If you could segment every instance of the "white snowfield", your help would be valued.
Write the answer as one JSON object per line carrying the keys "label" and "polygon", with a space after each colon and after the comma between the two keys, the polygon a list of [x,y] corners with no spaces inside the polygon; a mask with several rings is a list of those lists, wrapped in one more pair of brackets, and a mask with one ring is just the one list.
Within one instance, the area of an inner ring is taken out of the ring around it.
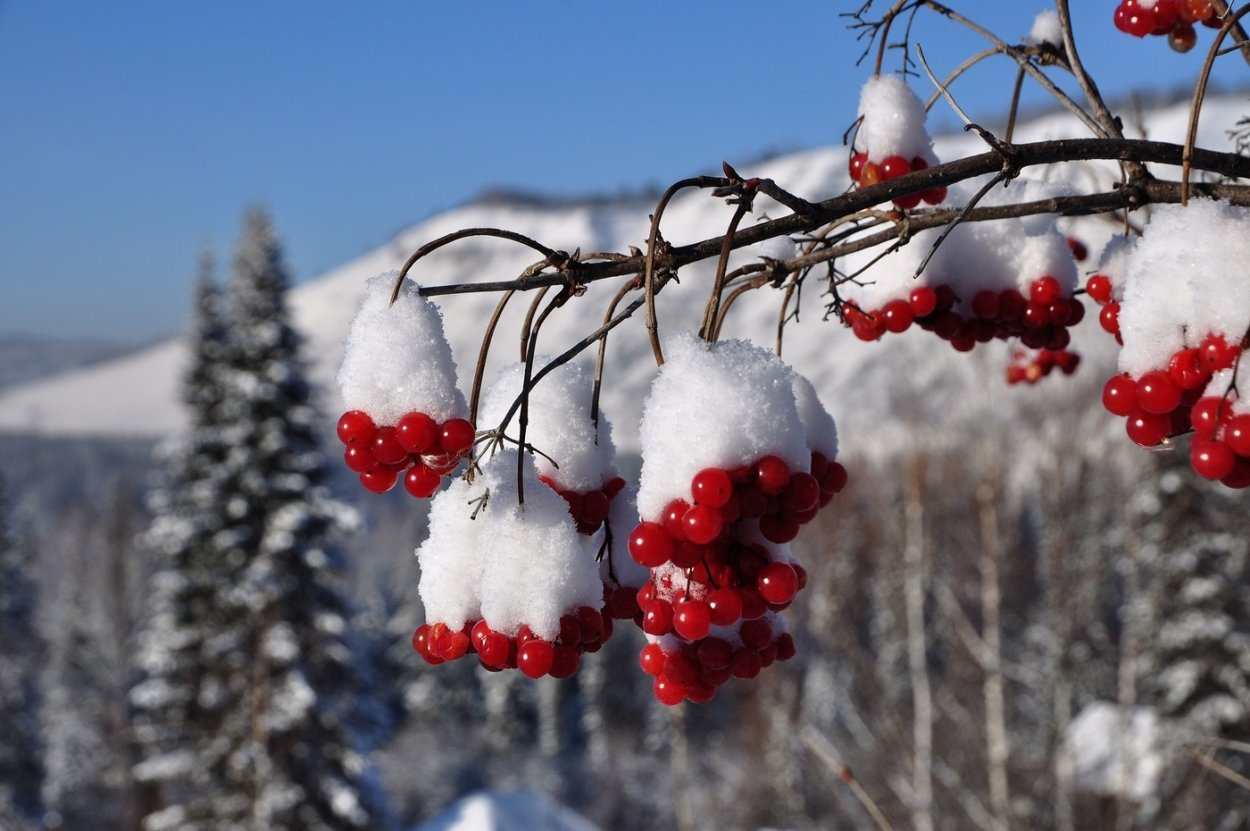
{"label": "white snowfield", "polygon": [[[1086,360],[1075,379],[1047,379],[1046,390],[1007,388],[1002,380],[1009,347],[1000,343],[979,346],[971,355],[960,355],[930,334],[915,330],[865,345],[835,321],[825,321],[819,281],[803,291],[800,319],[787,326],[783,358],[812,382],[837,424],[848,453],[874,446],[884,452],[910,440],[918,424],[947,423],[988,407],[1004,418],[1015,409],[1074,406],[1078,392],[1085,406],[1099,406],[1090,396],[1113,370],[1111,339],[1098,329],[1092,303],[1073,343]],[[461,206],[408,229],[387,244],[289,292],[294,325],[304,336],[312,378],[323,389],[323,408],[333,416],[343,409],[334,379],[343,357],[343,342],[371,277],[398,267],[420,245],[459,228],[490,226],[519,231],[559,250],[622,251],[645,245],[651,204],[603,203],[556,207],[486,204]],[[185,352],[179,340],[171,340],[114,361],[14,388],[0,395],[0,432],[49,435],[157,437],[179,429],[184,421],[177,390]],[[602,407],[615,426],[614,437],[621,451],[637,452],[640,410],[655,369],[641,314],[610,335]],[[503,240],[478,237],[451,244],[417,265],[414,275],[423,286],[513,279],[538,258],[533,251]],[[834,146],[782,156],[741,170],[744,176],[766,176],[809,200],[823,200],[846,190],[848,149]],[[460,375],[459,386],[466,394],[484,328],[498,298],[494,293],[437,298]],[[551,315],[539,334],[538,353],[558,354],[597,327],[620,280],[601,282]],[[722,234],[733,209],[704,192],[686,191],[669,205],[663,220],[664,237],[677,246]],[[680,285],[671,285],[658,298],[660,333],[697,327],[714,265],[707,263],[682,270]],[[725,338],[745,338],[769,349],[774,345],[781,293],[764,288],[736,302],[721,333]],[[1208,98],[1201,123],[1199,145],[1227,148],[1226,133],[1250,108],[1241,96]],[[496,334],[486,378],[517,358],[520,325],[531,296],[515,297]],[[1078,191],[1109,188],[1112,179],[1108,165],[1071,163],[1055,169],[1030,169],[1032,178],[1064,178]],[[1147,111],[1143,119],[1149,139],[1180,142],[1188,119],[1187,103]],[[1016,140],[1022,142],[1086,134],[1067,114],[1049,114],[1019,125]],[[1079,270],[1082,284],[1114,226],[1102,219],[1065,224],[1088,244],[1093,255]],[[973,134],[937,136],[933,144],[940,160],[984,151],[984,144]],[[787,214],[787,209],[761,196],[746,223]],[[759,250],[736,251],[730,268],[759,256]],[[925,441],[940,440],[940,431],[930,431]],[[709,168],[720,159],[709,147]],[[1158,171],[1174,179],[1177,169]]]}

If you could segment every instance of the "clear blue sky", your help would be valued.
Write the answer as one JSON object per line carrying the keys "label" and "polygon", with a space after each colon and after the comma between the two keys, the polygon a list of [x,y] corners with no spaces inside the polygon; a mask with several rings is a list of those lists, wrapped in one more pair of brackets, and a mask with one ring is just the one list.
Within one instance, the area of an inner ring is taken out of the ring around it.
{"label": "clear blue sky", "polygon": [[[855,67],[860,48],[837,14],[860,3],[667,0],[660,2],[241,2],[0,0],[0,332],[99,336],[135,342],[180,330],[198,251],[209,244],[226,264],[244,206],[259,202],[271,208],[297,280],[305,280],[387,240],[396,230],[498,184],[561,194],[634,189],[716,169],[721,158],[742,161],[767,151],[836,143],[853,116],[858,89],[871,66]],[[1112,29],[1113,0],[1076,0],[1077,28],[1084,54],[1114,95],[1136,85],[1157,90],[1191,83],[1210,36],[1189,56],[1174,56],[1160,38],[1138,43]],[[950,4],[1011,40],[1023,37],[1044,0],[952,0]],[[940,19],[920,27],[916,36],[937,69],[950,68],[981,45]],[[1002,62],[954,90],[974,115],[1000,111],[1015,74]]]}

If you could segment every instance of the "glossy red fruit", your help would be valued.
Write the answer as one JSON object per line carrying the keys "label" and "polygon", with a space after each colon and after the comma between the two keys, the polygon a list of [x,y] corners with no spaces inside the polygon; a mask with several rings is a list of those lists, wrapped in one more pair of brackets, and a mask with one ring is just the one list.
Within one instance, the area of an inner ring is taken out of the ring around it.
{"label": "glossy red fruit", "polygon": [[758,675],[762,667],[760,659],[756,651],[745,649],[736,655],[730,666],[730,671],[733,677],[741,679],[751,679]]}
{"label": "glossy red fruit", "polygon": [[851,180],[855,182],[859,182],[861,177],[862,171],[868,160],[867,153],[860,152],[858,153],[853,153],[849,159],[848,170]]}
{"label": "glossy red fruit", "polygon": [[998,318],[1007,321],[1014,321],[1021,320],[1027,307],[1027,302],[1019,291],[1015,289],[1007,289],[998,294]]}
{"label": "glossy red fruit", "polygon": [[1239,347],[1230,345],[1222,335],[1216,334],[1209,334],[1198,346],[1203,366],[1211,373],[1232,367],[1240,350]]}
{"label": "glossy red fruit", "polygon": [[728,668],[733,659],[734,647],[727,641],[721,638],[711,637],[704,640],[699,644],[696,654],[698,661],[702,667],[714,670],[722,670]]}
{"label": "glossy red fruit", "polygon": [[881,168],[878,164],[869,161],[864,164],[861,170],[859,181],[860,187],[868,187],[880,183],[883,179]]}
{"label": "glossy red fruit", "polygon": [[1158,0],[1153,8],[1154,18],[1154,27],[1151,33],[1156,36],[1168,35],[1178,23],[1178,12],[1176,0]]}
{"label": "glossy red fruit", "polygon": [[443,423],[440,436],[440,446],[444,452],[461,456],[467,454],[473,444],[475,437],[475,431],[473,425],[465,419],[451,419]]}
{"label": "glossy red fruit", "polygon": [[927,286],[921,286],[912,290],[909,295],[908,301],[915,318],[925,317],[933,313],[937,307],[937,294],[933,289]]}
{"label": "glossy red fruit", "polygon": [[1119,335],[1119,325],[1118,318],[1120,310],[1120,303],[1110,302],[1102,307],[1099,316],[1099,321],[1102,328],[1107,332],[1114,335]]}
{"label": "glossy red fruit", "polygon": [[936,186],[925,190],[922,194],[922,198],[925,203],[931,205],[936,205],[940,204],[946,200],[948,193],[948,188],[945,186]]}
{"label": "glossy red fruit", "polygon": [[1030,301],[1046,305],[1053,303],[1060,297],[1061,285],[1055,277],[1047,275],[1037,279],[1030,286]]}
{"label": "glossy red fruit", "polygon": [[549,674],[556,679],[567,679],[576,673],[580,667],[580,656],[574,648],[559,646],[553,649],[553,659]]}
{"label": "glossy red fruit", "polygon": [[881,174],[883,182],[893,179],[911,172],[911,165],[905,157],[897,155],[893,155],[885,157],[880,163]]}
{"label": "glossy red fruit", "polygon": [[793,541],[797,536],[800,528],[799,524],[778,514],[767,514],[760,519],[759,528],[761,535],[770,542],[777,544],[784,544]]}
{"label": "glossy red fruit", "polygon": [[673,629],[676,634],[685,640],[693,642],[708,636],[711,623],[710,610],[706,602],[694,600],[688,600],[676,603],[673,608]]}
{"label": "glossy red fruit", "polygon": [[380,427],[376,432],[370,446],[374,456],[380,462],[384,464],[396,464],[406,459],[409,454],[399,442],[395,427]]}
{"label": "glossy red fruit", "polygon": [[519,649],[517,657],[518,668],[522,673],[531,678],[537,679],[549,673],[554,663],[554,647],[550,642],[535,638],[528,641]]}
{"label": "glossy red fruit", "polygon": [[722,515],[718,509],[707,505],[697,504],[684,514],[682,522],[685,536],[688,541],[697,545],[707,545],[716,540],[724,527]]}
{"label": "glossy red fruit", "polygon": [[686,697],[686,687],[662,677],[657,677],[653,684],[653,694],[660,703],[669,706],[675,706],[682,703]]}
{"label": "glossy red fruit", "polygon": [[1250,459],[1236,457],[1232,472],[1222,479],[1221,483],[1227,487],[1237,489],[1244,489],[1250,486]]}
{"label": "glossy red fruit", "polygon": [[609,497],[602,491],[596,490],[583,494],[582,501],[581,520],[589,524],[597,526],[607,518],[610,507]]}
{"label": "glossy red fruit", "polygon": [[368,444],[363,444],[359,442],[354,442],[345,446],[344,455],[344,462],[349,469],[357,473],[364,473],[370,470],[379,463]]}
{"label": "glossy red fruit", "polygon": [[642,629],[647,634],[658,636],[667,634],[672,630],[673,610],[669,602],[657,599],[652,601],[644,610]]}
{"label": "glossy red fruit", "polygon": [[1049,303],[1045,303],[1033,301],[1027,304],[1022,318],[1025,326],[1036,329],[1039,329],[1047,326],[1051,323]]}
{"label": "glossy red fruit", "polygon": [[359,410],[351,410],[343,414],[337,422],[337,435],[342,443],[347,444],[358,441],[367,442],[371,440],[376,429],[376,425],[368,414]]}
{"label": "glossy red fruit", "polygon": [[699,666],[683,651],[674,651],[667,655],[662,675],[666,679],[679,684],[684,687],[697,681],[699,677]]}
{"label": "glossy red fruit", "polygon": [[424,413],[418,412],[413,412],[407,414],[400,419],[395,428],[395,433],[400,445],[408,452],[420,455],[434,448],[439,436],[438,424],[430,417]]}
{"label": "glossy red fruit", "polygon": [[911,195],[896,197],[893,201],[896,206],[902,210],[910,210],[918,206],[922,200],[921,194],[909,194]]}
{"label": "glossy red fruit", "polygon": [[1203,386],[1209,378],[1202,365],[1199,350],[1194,348],[1180,350],[1170,359],[1167,370],[1168,377],[1179,387],[1183,390],[1191,390]]}
{"label": "glossy red fruit", "polygon": [[666,655],[659,643],[648,643],[642,650],[639,657],[639,664],[644,673],[653,676],[659,676],[662,672],[666,659]]}
{"label": "glossy red fruit", "polygon": [[1152,11],[1138,7],[1127,12],[1124,19],[1124,31],[1133,36],[1141,38],[1152,33],[1155,23]]}
{"label": "glossy red fruit", "polygon": [[397,472],[383,465],[378,465],[360,475],[360,482],[365,489],[373,493],[379,494],[387,492],[394,487],[398,479]]}
{"label": "glossy red fruit", "polygon": [[835,461],[830,463],[826,474],[820,481],[821,489],[831,491],[836,494],[845,488],[848,481],[848,475],[846,470],[842,464]]}
{"label": "glossy red fruit", "polygon": [[469,636],[461,631],[446,630],[440,634],[436,646],[439,656],[448,661],[457,660],[469,652],[470,642]]}
{"label": "glossy red fruit", "polygon": [[996,291],[984,290],[976,293],[971,301],[972,309],[974,314],[983,319],[994,319],[999,316],[1000,306],[1000,296]]}
{"label": "glossy red fruit", "polygon": [[673,551],[673,540],[659,524],[644,521],[634,528],[628,541],[628,547],[631,555],[638,564],[648,568],[655,568],[671,559]]}
{"label": "glossy red fruit", "polygon": [[[1241,457],[1250,458],[1250,414],[1243,413],[1231,416],[1225,424],[1223,438],[1225,443],[1233,453]],[[1230,409],[1229,404],[1224,405],[1225,412]]]}
{"label": "glossy red fruit", "polygon": [[1126,431],[1130,439],[1140,446],[1147,447],[1154,447],[1163,442],[1170,434],[1171,422],[1170,418],[1164,415],[1153,414],[1138,410],[1129,416],[1126,423]]}
{"label": "glossy red fruit", "polygon": [[908,301],[896,299],[888,302],[881,308],[880,317],[886,330],[895,333],[902,333],[910,327],[914,319],[914,314]]}
{"label": "glossy red fruit", "polygon": [[1081,241],[1073,237],[1067,237],[1066,240],[1074,259],[1078,262],[1083,262],[1088,256],[1088,249]]}
{"label": "glossy red fruit", "polygon": [[691,482],[691,494],[696,506],[703,505],[714,508],[719,508],[728,502],[733,493],[733,483],[727,471],[717,468],[707,468],[702,470],[694,476]]}
{"label": "glossy red fruit", "polygon": [[1229,405],[1221,398],[1216,396],[1205,396],[1196,401],[1191,409],[1190,416],[1191,426],[1197,439],[1210,439],[1214,438],[1220,425],[1228,421],[1230,413]]}
{"label": "glossy red fruit", "polygon": [[733,624],[742,617],[743,605],[742,600],[737,590],[730,587],[722,587],[708,593],[706,600],[709,610],[710,619],[713,624],[724,626]]}
{"label": "glossy red fruit", "polygon": [[785,461],[774,455],[769,455],[761,458],[754,466],[754,484],[763,494],[774,495],[784,490],[791,478],[791,470]]}
{"label": "glossy red fruit", "polygon": [[1112,285],[1109,277],[1102,274],[1095,274],[1088,279],[1086,285],[1086,290],[1089,296],[1096,302],[1101,305],[1110,302],[1112,294]]}
{"label": "glossy red fruit", "polygon": [[1192,25],[1187,23],[1180,23],[1168,33],[1168,42],[1170,47],[1175,51],[1179,53],[1185,53],[1191,51],[1196,44],[1197,40],[1196,31]]}
{"label": "glossy red fruit", "polygon": [[783,563],[771,563],[759,571],[756,581],[757,588],[761,596],[767,603],[780,605],[792,601],[798,590],[798,578],[796,573],[790,565]]}
{"label": "glossy red fruit", "polygon": [[1179,406],[1183,391],[1171,380],[1166,372],[1156,370],[1144,374],[1137,382],[1137,405],[1147,413],[1162,414],[1170,413]]}
{"label": "glossy red fruit", "polygon": [[429,498],[437,491],[442,477],[423,465],[418,463],[408,470],[404,478],[404,486],[408,493],[416,498]]}
{"label": "glossy red fruit", "polygon": [[1209,480],[1220,480],[1233,472],[1235,458],[1231,449],[1225,444],[1219,441],[1196,439],[1191,443],[1190,456],[1191,464],[1198,475]]}

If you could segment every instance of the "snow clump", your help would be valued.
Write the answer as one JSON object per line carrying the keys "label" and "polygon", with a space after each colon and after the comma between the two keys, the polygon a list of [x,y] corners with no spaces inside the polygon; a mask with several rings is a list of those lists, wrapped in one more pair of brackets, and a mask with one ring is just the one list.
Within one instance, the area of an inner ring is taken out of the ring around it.
{"label": "snow clump", "polygon": [[870,78],[862,88],[858,113],[861,119],[854,143],[854,150],[867,153],[869,159],[877,161],[896,155],[909,160],[920,156],[931,165],[936,162],[931,139],[925,126],[926,112],[923,103],[902,77],[895,75],[885,75]]}

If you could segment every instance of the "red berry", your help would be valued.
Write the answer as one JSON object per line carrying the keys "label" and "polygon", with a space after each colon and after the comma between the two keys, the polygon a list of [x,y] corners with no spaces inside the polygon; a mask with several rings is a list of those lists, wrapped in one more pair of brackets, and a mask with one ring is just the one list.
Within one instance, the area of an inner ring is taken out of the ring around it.
{"label": "red berry", "polygon": [[576,673],[580,667],[580,657],[577,651],[571,647],[557,646],[553,652],[553,659],[550,674],[554,679],[564,679],[570,677]]}
{"label": "red berry", "polygon": [[983,290],[975,294],[972,300],[972,310],[978,317],[986,319],[994,319],[999,316],[1000,308],[1000,297],[998,293],[990,290]]}
{"label": "red berry", "polygon": [[878,164],[869,161],[864,163],[860,173],[859,184],[862,187],[868,187],[883,181],[881,168]]}
{"label": "red berry", "polygon": [[820,483],[809,474],[799,472],[792,478],[783,495],[783,502],[787,511],[795,514],[804,512],[818,506],[820,495]]}
{"label": "red berry", "polygon": [[1209,372],[1213,373],[1233,366],[1240,350],[1239,346],[1230,346],[1222,335],[1216,334],[1209,334],[1201,343],[1199,347],[1202,363]]}
{"label": "red berry", "polygon": [[399,442],[395,427],[380,427],[376,432],[370,446],[376,459],[383,464],[396,464],[406,459],[409,454]]}
{"label": "red berry", "polygon": [[675,651],[667,654],[661,677],[685,687],[697,681],[699,677],[699,667],[684,651]]}
{"label": "red berry", "polygon": [[905,331],[912,325],[914,314],[908,301],[896,299],[888,302],[883,306],[880,316],[885,329],[894,333],[900,333]]}
{"label": "red berry", "polygon": [[337,435],[342,443],[349,444],[356,441],[367,442],[371,440],[376,429],[376,425],[368,414],[359,410],[351,410],[342,415],[337,424]]}
{"label": "red berry", "polygon": [[1158,0],[1153,8],[1154,18],[1154,27],[1151,34],[1158,36],[1166,35],[1170,33],[1178,22],[1178,10],[1176,6],[1176,0]]}
{"label": "red berry", "polygon": [[672,630],[673,614],[672,606],[666,601],[657,599],[652,601],[644,610],[642,628],[645,633],[657,636],[667,634]]}
{"label": "red berry", "polygon": [[441,476],[419,462],[409,469],[404,478],[404,486],[410,495],[417,498],[429,498],[435,493],[441,481]]}
{"label": "red berry", "polygon": [[756,582],[759,593],[767,603],[779,605],[791,602],[798,591],[798,576],[792,567],[784,563],[771,563],[759,571]]}
{"label": "red berry", "polygon": [[1170,47],[1175,51],[1179,53],[1185,53],[1193,49],[1196,44],[1197,38],[1196,32],[1193,26],[1187,23],[1180,23],[1172,31],[1168,33],[1168,42]]}
{"label": "red berry", "polygon": [[[1241,457],[1250,458],[1250,414],[1243,413],[1235,415],[1228,419],[1224,429],[1224,441],[1232,452]],[[1226,402],[1223,409],[1226,414],[1231,408]]]}
{"label": "red berry", "polygon": [[1129,416],[1126,425],[1126,430],[1130,439],[1139,445],[1145,447],[1153,447],[1159,445],[1169,436],[1171,428],[1171,420],[1165,415],[1152,414],[1139,410]]}
{"label": "red berry", "polygon": [[852,154],[849,160],[849,174],[852,181],[859,182],[864,167],[868,161],[868,157],[866,153],[860,152]]}
{"label": "red berry", "polygon": [[1028,303],[1022,316],[1025,326],[1036,329],[1039,329],[1047,326],[1051,323],[1049,303],[1033,302]]}
{"label": "red berry", "polygon": [[364,473],[377,466],[378,462],[368,444],[354,442],[347,445],[344,451],[344,460],[347,467],[355,473]]}
{"label": "red berry", "polygon": [[432,449],[438,439],[439,433],[437,423],[426,414],[419,412],[411,412],[401,418],[395,428],[395,434],[400,444],[407,452],[420,455]]}
{"label": "red berry", "polygon": [[835,461],[830,463],[826,475],[822,478],[820,483],[822,490],[829,490],[836,494],[845,488],[848,480],[848,475],[843,465]]}
{"label": "red berry", "polygon": [[933,313],[937,306],[937,296],[934,290],[927,286],[920,286],[910,292],[908,300],[914,317],[925,317]]}
{"label": "red berry", "polygon": [[1250,487],[1250,459],[1236,457],[1232,472],[1222,479],[1221,483],[1227,487],[1237,489],[1242,489]]}
{"label": "red berry", "polygon": [[682,703],[686,696],[686,689],[681,685],[662,677],[657,677],[653,684],[653,694],[660,703],[669,706],[675,706]]}
{"label": "red berry", "polygon": [[762,667],[760,659],[756,651],[745,649],[736,655],[730,667],[730,671],[733,676],[740,679],[751,679],[758,675]]}
{"label": "red berry", "polygon": [[586,523],[597,526],[607,518],[610,506],[610,501],[606,494],[601,491],[596,490],[585,493],[582,498],[581,519]]}
{"label": "red berry", "polygon": [[462,631],[445,630],[439,636],[436,648],[440,656],[447,661],[457,660],[467,654],[470,646],[470,638]]}
{"label": "red berry", "polygon": [[740,636],[745,646],[758,651],[768,645],[772,639],[772,628],[767,620],[761,618],[744,621],[740,628]]}
{"label": "red berry", "polygon": [[1111,301],[1112,291],[1112,285],[1109,277],[1103,274],[1095,274],[1088,279],[1086,285],[1086,290],[1089,296],[1099,305],[1103,305]]}
{"label": "red berry", "polygon": [[1148,10],[1139,7],[1128,12],[1125,17],[1125,31],[1129,34],[1139,38],[1144,37],[1152,32],[1155,24],[1152,10]]}
{"label": "red berry", "polygon": [[777,544],[783,544],[791,542],[797,537],[800,527],[798,523],[787,519],[777,514],[767,514],[760,519],[759,530],[767,541]]}
{"label": "red berry", "polygon": [[931,205],[937,205],[943,203],[947,197],[948,191],[947,186],[936,186],[925,190],[922,194],[922,198],[925,203]]}
{"label": "red berry", "polygon": [[707,637],[711,624],[710,611],[706,602],[694,600],[688,600],[676,603],[673,608],[673,628],[676,634],[685,640],[693,642]]}
{"label": "red berry", "polygon": [[910,165],[906,158],[898,155],[887,156],[880,164],[882,180],[887,181],[909,173],[911,169]]}
{"label": "red berry", "polygon": [[1014,321],[1021,320],[1027,307],[1027,302],[1019,291],[1015,289],[1005,289],[998,296],[998,318],[1007,321]]}
{"label": "red berry", "polygon": [[632,557],[638,564],[648,568],[655,568],[671,559],[673,551],[673,541],[659,524],[644,521],[635,528],[628,541],[628,547]]}
{"label": "red berry", "polygon": [[1179,406],[1182,395],[1180,387],[1173,383],[1166,373],[1158,370],[1145,373],[1137,382],[1137,405],[1147,413],[1162,414],[1170,413]]}
{"label": "red berry", "polygon": [[682,522],[686,538],[691,542],[701,545],[705,545],[714,541],[720,534],[723,528],[723,523],[720,512],[715,508],[702,504],[697,504],[684,514]]}
{"label": "red berry", "polygon": [[740,619],[743,609],[742,600],[737,590],[729,587],[723,587],[709,592],[706,599],[710,615],[710,619],[713,624],[724,626],[733,624]]}
{"label": "red berry", "polygon": [[1109,333],[1115,335],[1119,335],[1119,325],[1118,318],[1120,310],[1120,304],[1115,302],[1110,302],[1103,306],[1099,316],[1099,321],[1102,328]]}
{"label": "red berry", "polygon": [[693,477],[691,484],[691,494],[696,505],[703,505],[714,508],[719,508],[728,502],[733,493],[733,483],[726,471],[718,468],[708,468],[702,470]]}
{"label": "red berry", "polygon": [[1190,457],[1192,466],[1197,474],[1209,480],[1217,480],[1222,479],[1233,472],[1235,458],[1233,452],[1222,442],[1211,440],[1196,439],[1192,442]]}
{"label": "red berry", "polygon": [[1191,426],[1196,437],[1200,439],[1214,439],[1220,425],[1228,421],[1230,413],[1230,407],[1222,398],[1215,396],[1204,396],[1194,403],[1190,413]]}
{"label": "red berry", "polygon": [[1067,243],[1072,253],[1074,259],[1078,262],[1083,262],[1088,256],[1088,249],[1082,242],[1073,237],[1067,237]]}
{"label": "red berry", "polygon": [[398,479],[397,472],[383,465],[379,465],[359,475],[360,481],[365,489],[373,493],[380,494],[389,491],[396,483]]}
{"label": "red berry", "polygon": [[518,668],[522,673],[531,678],[537,679],[550,672],[554,662],[554,647],[550,642],[537,638],[533,638],[520,647],[517,657]]}
{"label": "red berry", "polygon": [[910,210],[918,206],[922,199],[922,195],[918,193],[914,193],[909,195],[897,197],[893,200],[894,204],[901,210]]}
{"label": "red berry", "polygon": [[763,493],[769,495],[775,495],[784,490],[791,478],[791,471],[785,461],[775,455],[769,455],[760,459],[756,464],[754,482],[756,487]]}
{"label": "red berry", "polygon": [[473,425],[465,419],[451,419],[443,423],[440,438],[440,446],[444,452],[461,456],[466,455],[472,447],[475,437],[475,431]]}
{"label": "red berry", "polygon": [[718,670],[727,669],[732,661],[734,650],[730,643],[720,638],[711,637],[702,641],[699,645],[696,654],[699,662],[705,669]]}
{"label": "red berry", "polygon": [[644,673],[653,676],[660,676],[666,660],[666,655],[659,643],[648,643],[642,650],[639,657],[639,664]]}
{"label": "red berry", "polygon": [[1035,280],[1030,287],[1030,301],[1048,306],[1060,297],[1061,285],[1055,277],[1047,275]]}
{"label": "red berry", "polygon": [[667,504],[661,514],[661,525],[664,531],[675,540],[685,540],[685,530],[682,522],[686,512],[690,510],[691,506],[686,500],[676,499]]}

